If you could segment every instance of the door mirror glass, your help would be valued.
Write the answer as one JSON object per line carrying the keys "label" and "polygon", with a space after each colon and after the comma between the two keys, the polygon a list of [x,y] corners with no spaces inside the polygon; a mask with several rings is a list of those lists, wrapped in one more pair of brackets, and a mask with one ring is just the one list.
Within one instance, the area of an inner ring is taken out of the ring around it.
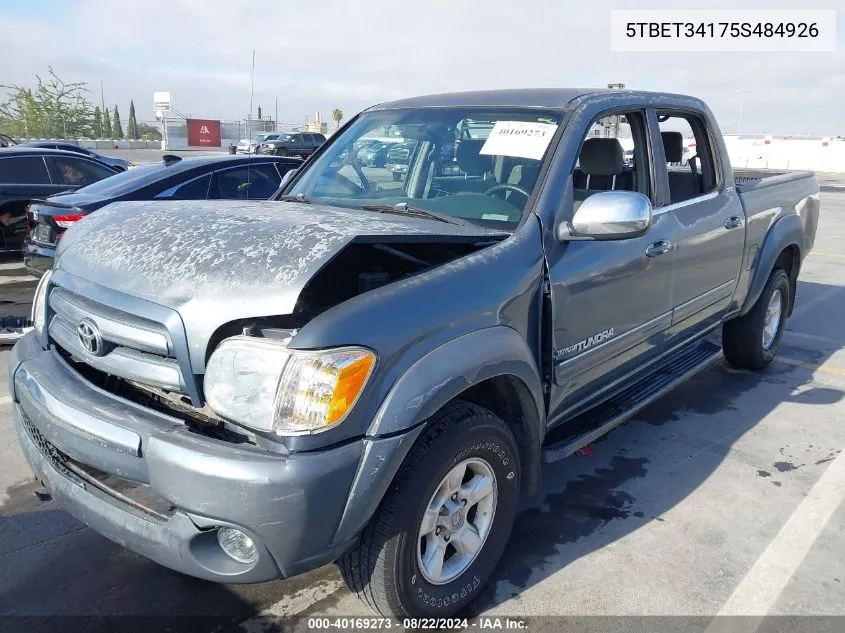
{"label": "door mirror glass", "polygon": [[617,240],[638,237],[645,234],[649,230],[652,220],[652,206],[650,200],[642,193],[627,191],[606,191],[595,193],[586,198],[576,209],[572,222],[562,222],[558,225],[557,236],[560,241],[583,240]]}
{"label": "door mirror glass", "polygon": [[287,184],[293,177],[298,169],[291,169],[282,175],[280,184],[280,188]]}

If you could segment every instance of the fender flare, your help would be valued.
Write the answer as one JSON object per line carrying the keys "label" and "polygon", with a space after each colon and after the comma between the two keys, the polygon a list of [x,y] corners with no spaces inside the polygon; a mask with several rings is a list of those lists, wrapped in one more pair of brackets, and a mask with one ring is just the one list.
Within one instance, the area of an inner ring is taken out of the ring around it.
{"label": "fender flare", "polygon": [[528,467],[537,469],[539,480],[540,449],[545,423],[545,408],[541,379],[531,350],[518,332],[507,326],[494,326],[458,337],[431,351],[415,362],[395,384],[383,402],[368,430],[361,458],[333,544],[337,545],[350,540],[364,527],[377,508],[413,444],[425,428],[424,422],[440,408],[470,387],[487,379],[499,376],[510,376],[519,379],[530,392],[536,413],[530,432],[532,442],[536,443],[536,458]]}
{"label": "fender flare", "polygon": [[804,230],[799,216],[795,213],[783,216],[773,224],[766,235],[763,245],[758,254],[751,282],[739,314],[744,315],[750,311],[760,296],[780,254],[784,249],[790,246],[795,246],[799,252],[799,263],[803,258],[802,245],[804,241]]}

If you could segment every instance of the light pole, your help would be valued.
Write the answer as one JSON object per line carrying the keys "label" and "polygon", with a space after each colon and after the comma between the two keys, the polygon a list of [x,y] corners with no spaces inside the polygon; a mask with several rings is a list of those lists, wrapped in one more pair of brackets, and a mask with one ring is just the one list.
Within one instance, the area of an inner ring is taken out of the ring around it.
{"label": "light pole", "polygon": [[753,92],[749,90],[737,90],[736,93],[741,96],[738,122],[737,133],[738,137],[741,133],[741,128],[745,97]]}

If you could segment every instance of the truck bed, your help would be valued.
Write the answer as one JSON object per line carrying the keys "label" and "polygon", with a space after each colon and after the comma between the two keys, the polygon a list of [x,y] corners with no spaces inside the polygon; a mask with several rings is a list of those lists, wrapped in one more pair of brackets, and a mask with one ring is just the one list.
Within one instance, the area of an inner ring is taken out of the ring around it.
{"label": "truck bed", "polygon": [[818,217],[819,195],[819,186],[812,171],[737,170],[733,170],[736,188],[750,226],[757,226],[749,229],[748,240],[750,244],[761,243],[764,237],[763,232],[769,223],[755,223],[754,218],[769,215],[776,209],[778,215],[791,212],[797,213],[803,225],[804,241],[802,252],[805,254],[811,250],[814,242]]}
{"label": "truck bed", "polygon": [[790,171],[774,170],[752,169],[738,169],[733,171],[737,191],[742,192],[769,187],[795,181],[806,179],[814,179],[814,174],[810,171]]}

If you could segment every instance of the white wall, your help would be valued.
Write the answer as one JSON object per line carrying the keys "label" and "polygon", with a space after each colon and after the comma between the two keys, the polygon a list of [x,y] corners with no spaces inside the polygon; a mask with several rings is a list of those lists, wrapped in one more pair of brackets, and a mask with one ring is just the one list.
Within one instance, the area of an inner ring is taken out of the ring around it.
{"label": "white wall", "polygon": [[728,135],[724,139],[733,168],[759,168],[799,170],[804,169],[825,172],[845,172],[845,140],[809,139],[781,139],[774,137],[748,139]]}

